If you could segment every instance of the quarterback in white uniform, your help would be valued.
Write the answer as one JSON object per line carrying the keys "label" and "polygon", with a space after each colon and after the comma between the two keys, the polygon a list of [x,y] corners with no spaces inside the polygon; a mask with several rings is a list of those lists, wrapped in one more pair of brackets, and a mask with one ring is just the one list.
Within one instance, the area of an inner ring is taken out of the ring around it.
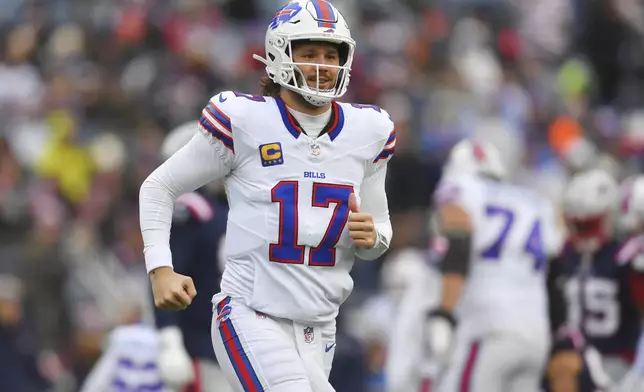
{"label": "quarterback in white uniform", "polygon": [[212,327],[213,346],[218,360],[234,390],[286,392],[334,391],[328,381],[335,345],[335,317],[354,286],[349,274],[356,256],[367,260],[377,258],[388,249],[392,234],[385,192],[386,165],[393,153],[395,142],[394,125],[386,112],[378,107],[337,102],[347,89],[355,45],[343,16],[327,0],[292,1],[277,12],[267,28],[264,57],[254,56],[265,64],[268,77],[261,97],[226,90],[212,97],[202,112],[198,133],[180,150],[150,175],[140,189],[141,228],[145,245],[145,257],[157,306],[168,309],[184,309],[196,294],[190,278],[174,273],[168,241],[174,198],[211,181],[224,178],[230,208],[225,247],[226,264],[221,284],[222,292],[213,297],[214,311]]}
{"label": "quarterback in white uniform", "polygon": [[441,299],[438,307],[429,313],[427,327],[428,350],[436,361],[445,365],[446,369],[438,381],[438,390],[442,392],[537,391],[548,357],[550,342],[550,330],[546,274],[549,256],[559,253],[562,239],[555,210],[547,199],[530,190],[504,182],[505,170],[498,152],[491,144],[465,140],[456,145],[451,152],[435,197],[440,232],[449,240],[449,247],[440,265],[443,274]]}

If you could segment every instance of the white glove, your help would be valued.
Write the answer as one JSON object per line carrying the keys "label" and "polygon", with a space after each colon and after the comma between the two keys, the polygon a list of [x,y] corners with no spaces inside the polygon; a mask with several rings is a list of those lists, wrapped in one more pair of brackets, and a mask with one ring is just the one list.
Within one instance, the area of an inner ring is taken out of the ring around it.
{"label": "white glove", "polygon": [[443,310],[433,310],[428,316],[425,329],[426,333],[425,338],[429,355],[431,359],[441,365],[445,365],[449,359],[451,353],[454,331],[456,324],[454,317],[450,313]]}
{"label": "white glove", "polygon": [[160,377],[167,387],[177,390],[181,390],[193,382],[195,378],[195,374],[192,361],[184,347],[182,334],[178,327],[167,327],[159,330],[159,354],[157,360],[157,365]]}

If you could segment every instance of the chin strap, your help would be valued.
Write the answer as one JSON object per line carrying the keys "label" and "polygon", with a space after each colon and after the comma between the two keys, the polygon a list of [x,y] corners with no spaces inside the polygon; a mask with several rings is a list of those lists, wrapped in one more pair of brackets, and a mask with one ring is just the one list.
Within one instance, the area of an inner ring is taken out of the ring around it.
{"label": "chin strap", "polygon": [[[302,96],[306,102],[314,106],[321,107],[327,104],[333,100],[332,98],[322,98],[312,94],[308,94],[305,92],[298,91],[294,91]],[[252,57],[260,62],[266,66],[268,76],[275,82],[286,88],[289,87],[284,85],[275,80],[276,79],[276,75],[271,76],[269,70],[271,67],[271,63],[265,58],[257,54],[253,54]]]}

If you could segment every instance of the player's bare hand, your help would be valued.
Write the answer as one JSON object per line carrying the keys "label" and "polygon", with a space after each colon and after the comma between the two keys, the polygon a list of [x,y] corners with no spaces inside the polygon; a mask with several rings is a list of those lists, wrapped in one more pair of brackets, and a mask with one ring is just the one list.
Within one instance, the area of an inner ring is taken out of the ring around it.
{"label": "player's bare hand", "polygon": [[349,233],[355,246],[369,249],[375,246],[377,235],[372,215],[368,213],[360,212],[356,196],[353,192],[349,197],[348,205],[350,210],[348,225]]}
{"label": "player's bare hand", "polygon": [[151,271],[150,276],[155,306],[164,310],[183,310],[191,303],[196,294],[196,290],[193,281],[190,277],[179,274],[169,267],[161,267]]}

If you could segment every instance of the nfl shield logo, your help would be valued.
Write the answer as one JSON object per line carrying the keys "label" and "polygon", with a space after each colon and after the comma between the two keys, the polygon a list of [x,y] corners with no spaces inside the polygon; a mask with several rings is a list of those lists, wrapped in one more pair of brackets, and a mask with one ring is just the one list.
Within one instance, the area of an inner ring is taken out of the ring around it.
{"label": "nfl shield logo", "polygon": [[310,152],[312,156],[319,156],[321,151],[320,148],[321,147],[317,144],[311,144],[310,147]]}
{"label": "nfl shield logo", "polygon": [[312,327],[308,327],[304,328],[304,342],[307,343],[312,343],[314,339],[314,331]]}

